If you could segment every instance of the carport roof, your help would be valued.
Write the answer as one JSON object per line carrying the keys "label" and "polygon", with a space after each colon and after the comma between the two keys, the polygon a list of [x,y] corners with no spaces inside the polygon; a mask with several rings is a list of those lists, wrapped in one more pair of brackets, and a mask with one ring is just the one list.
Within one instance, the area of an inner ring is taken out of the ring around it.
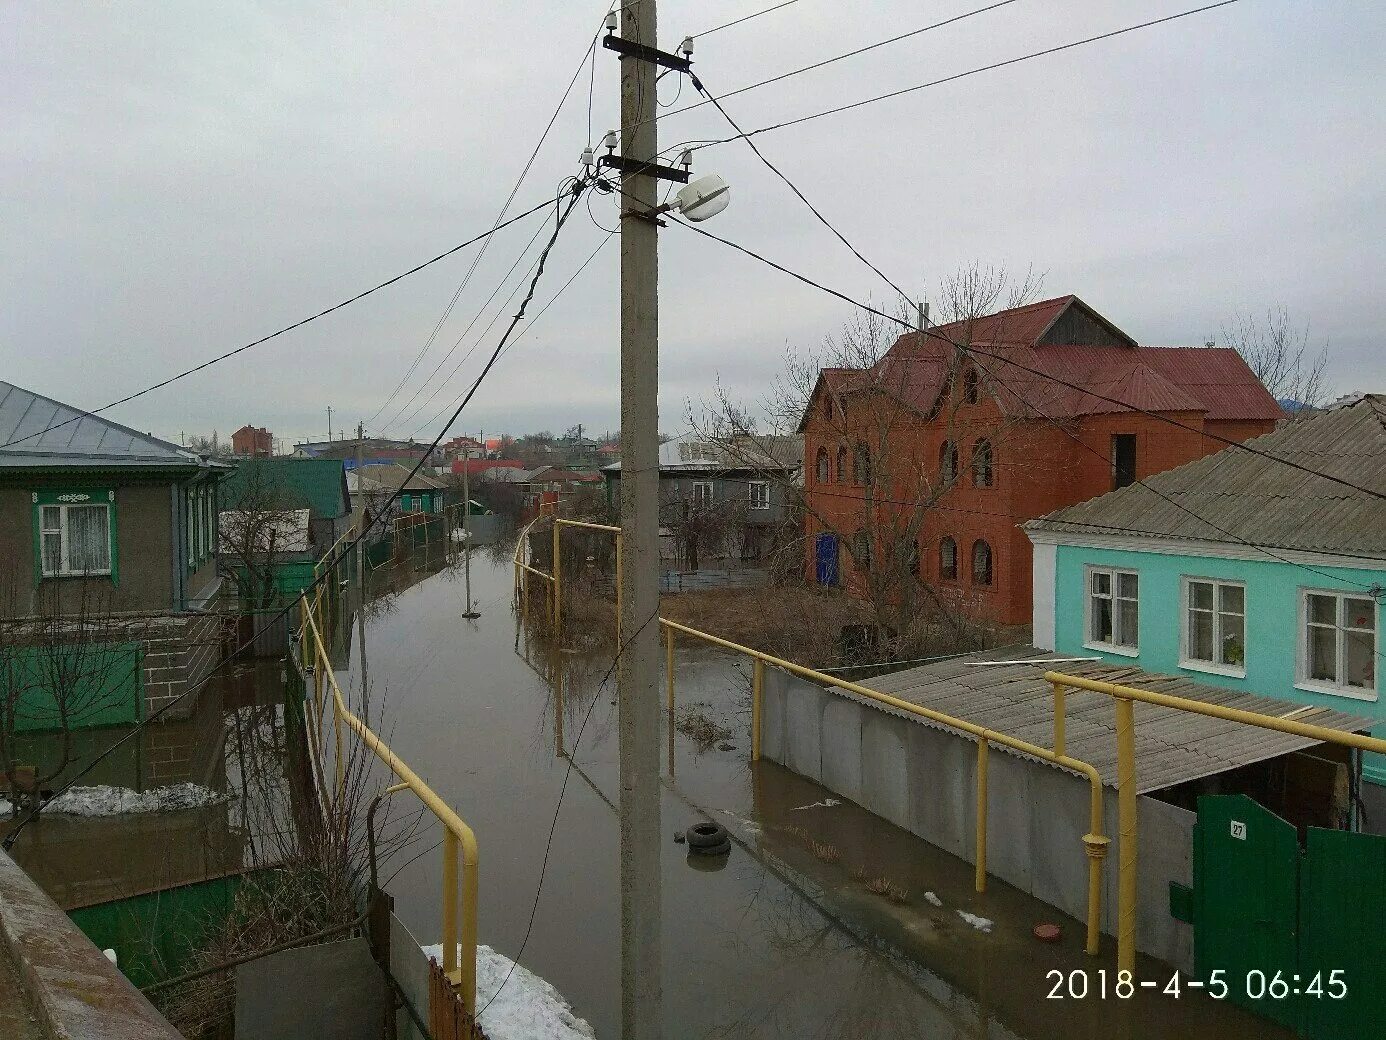
{"label": "carport roof", "polygon": [[[861,685],[1047,748],[1053,746],[1053,701],[1051,685],[1042,678],[1044,670],[1053,670],[1349,732],[1369,730],[1376,722],[1327,707],[1304,705],[1203,684],[1182,676],[1163,675],[1101,661],[1081,661],[1026,646],[1013,646],[968,655],[862,680]],[[1136,701],[1136,779],[1139,793],[1153,792],[1316,745],[1315,740]],[[1066,698],[1066,754],[1095,766],[1107,787],[1116,786],[1116,741],[1114,701],[1107,695],[1070,688]],[[873,702],[876,707],[937,728],[947,728]]]}

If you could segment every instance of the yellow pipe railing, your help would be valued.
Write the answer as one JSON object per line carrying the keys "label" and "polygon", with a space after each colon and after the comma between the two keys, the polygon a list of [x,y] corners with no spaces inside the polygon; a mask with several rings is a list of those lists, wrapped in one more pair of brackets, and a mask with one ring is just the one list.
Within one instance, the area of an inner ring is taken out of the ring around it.
{"label": "yellow pipe railing", "polygon": [[[985,891],[985,872],[987,813],[985,758],[991,742],[1052,763],[1087,778],[1090,789],[1090,833],[1083,837],[1084,851],[1089,863],[1089,893],[1087,913],[1086,951],[1094,956],[1098,953],[1100,940],[1101,895],[1100,872],[1109,840],[1103,833],[1103,788],[1100,775],[1091,764],[985,727],[736,643],[661,617],[660,622],[669,631],[678,631],[708,643],[751,657],[762,666],[768,665],[823,685],[840,689],[970,735],[978,739],[978,806],[977,833],[978,891]],[[759,758],[761,737],[758,721],[761,716],[762,684],[753,683],[752,710],[752,758]]]}
{"label": "yellow pipe railing", "polygon": [[[337,733],[337,788],[339,796],[342,788],[341,725],[349,727],[404,785],[414,792],[445,828],[442,927],[443,968],[456,987],[468,1015],[475,1015],[478,878],[478,846],[473,832],[459,816],[358,717],[348,710],[325,649],[315,612],[321,598],[316,598],[312,606],[305,600],[302,605],[301,653],[311,654],[318,721],[320,727],[325,691],[330,688]],[[458,897],[459,850],[462,870],[460,918]]]}
{"label": "yellow pipe railing", "polygon": [[[1082,839],[1089,872],[1089,883],[1085,949],[1091,956],[1099,953],[1101,917],[1101,871],[1110,839],[1104,835],[1103,788],[1100,775],[1091,764],[985,727],[924,707],[660,617],[666,634],[667,705],[672,727],[675,699],[673,664],[674,632],[679,632],[753,659],[751,742],[751,760],[757,762],[761,758],[764,669],[766,664],[813,681],[861,696],[973,736],[978,740],[978,808],[976,832],[977,891],[986,891],[986,834],[988,818],[986,758],[991,742],[1052,763],[1086,778],[1090,788],[1090,831]],[[554,517],[554,561],[559,560],[561,526],[573,526],[616,533],[618,585],[621,563],[620,528]],[[534,573],[549,581],[555,602],[561,594],[561,567],[549,575],[522,561],[525,538],[534,521],[523,530],[514,558],[516,569]],[[618,644],[620,648],[620,606],[617,610]],[[672,775],[673,761],[671,733],[670,770]],[[1055,735],[1063,738],[1061,723]]]}
{"label": "yellow pipe railing", "polygon": [[1056,701],[1055,718],[1059,733],[1064,688],[1084,689],[1116,698],[1118,826],[1121,842],[1118,852],[1118,970],[1134,971],[1136,955],[1135,937],[1137,904],[1137,807],[1134,702],[1147,703],[1365,751],[1386,754],[1386,740],[1143,689],[1047,670],[1043,677],[1054,686]]}

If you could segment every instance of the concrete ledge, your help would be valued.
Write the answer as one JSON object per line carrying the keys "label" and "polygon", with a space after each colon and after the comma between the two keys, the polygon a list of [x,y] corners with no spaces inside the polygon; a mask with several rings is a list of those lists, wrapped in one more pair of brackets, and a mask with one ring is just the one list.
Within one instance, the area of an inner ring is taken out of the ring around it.
{"label": "concrete ledge", "polygon": [[54,1040],[181,1040],[181,1036],[6,853],[0,851],[0,940],[18,971],[42,1030]]}

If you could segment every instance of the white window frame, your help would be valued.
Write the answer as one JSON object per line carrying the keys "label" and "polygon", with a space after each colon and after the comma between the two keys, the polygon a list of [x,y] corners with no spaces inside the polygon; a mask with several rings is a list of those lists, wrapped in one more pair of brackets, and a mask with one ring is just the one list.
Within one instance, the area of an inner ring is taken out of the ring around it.
{"label": "white window frame", "polygon": [[[1084,568],[1084,614],[1083,647],[1133,658],[1139,657],[1140,623],[1139,571],[1125,568],[1090,566]],[[1124,575],[1135,577],[1137,581],[1137,631],[1135,635],[1134,645],[1100,642],[1092,638],[1092,610],[1094,595],[1092,591],[1092,579],[1095,574],[1107,574],[1110,578],[1114,639],[1118,635],[1120,624],[1120,612],[1117,608],[1118,598],[1119,576]]]}
{"label": "white window frame", "polygon": [[[40,572],[42,577],[65,577],[110,576],[113,572],[109,564],[114,557],[108,547],[108,565],[105,569],[78,570],[68,569],[69,548],[68,511],[73,508],[102,508],[106,515],[106,533],[109,547],[111,543],[111,510],[108,502],[83,501],[71,503],[45,503],[39,505],[39,520],[40,544],[39,548]],[[60,567],[56,570],[48,570],[43,552],[43,534],[59,533]],[[59,509],[59,528],[44,527],[43,514],[48,509]]]}
{"label": "white window frame", "polygon": [[1311,595],[1331,597],[1337,601],[1336,645],[1335,652],[1340,676],[1345,660],[1344,648],[1346,637],[1343,622],[1344,601],[1348,599],[1365,600],[1372,603],[1375,614],[1372,634],[1375,653],[1380,653],[1381,608],[1367,589],[1358,591],[1339,589],[1303,587],[1299,590],[1296,678],[1295,689],[1366,701],[1377,701],[1380,678],[1379,669],[1374,669],[1375,682],[1370,689],[1309,678],[1309,643],[1308,600]]}
{"label": "white window frame", "polygon": [[[1181,575],[1180,667],[1184,669],[1241,678],[1246,677],[1247,637],[1247,611],[1246,582],[1198,575]],[[1190,651],[1192,634],[1190,629],[1191,589],[1192,584],[1207,584],[1213,586],[1213,646],[1216,654],[1222,646],[1221,618],[1224,611],[1220,610],[1221,596],[1221,586],[1241,588],[1243,595],[1243,609],[1241,615],[1243,619],[1243,661],[1240,666],[1192,658]]]}
{"label": "white window frame", "polygon": [[769,481],[748,481],[749,509],[759,511],[769,511],[771,502]]}
{"label": "white window frame", "polygon": [[702,508],[710,508],[714,501],[714,483],[710,481],[693,481],[691,484],[693,505],[695,509]]}

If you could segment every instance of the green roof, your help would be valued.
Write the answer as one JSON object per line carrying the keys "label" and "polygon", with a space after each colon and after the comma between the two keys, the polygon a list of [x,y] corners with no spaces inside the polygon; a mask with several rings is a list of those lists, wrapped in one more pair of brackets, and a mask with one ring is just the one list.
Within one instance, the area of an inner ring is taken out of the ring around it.
{"label": "green roof", "polygon": [[252,487],[257,485],[285,498],[279,508],[309,508],[312,519],[334,519],[350,513],[343,462],[339,459],[276,458],[238,460],[234,473],[222,483],[220,508],[230,511],[242,507],[241,497]]}

